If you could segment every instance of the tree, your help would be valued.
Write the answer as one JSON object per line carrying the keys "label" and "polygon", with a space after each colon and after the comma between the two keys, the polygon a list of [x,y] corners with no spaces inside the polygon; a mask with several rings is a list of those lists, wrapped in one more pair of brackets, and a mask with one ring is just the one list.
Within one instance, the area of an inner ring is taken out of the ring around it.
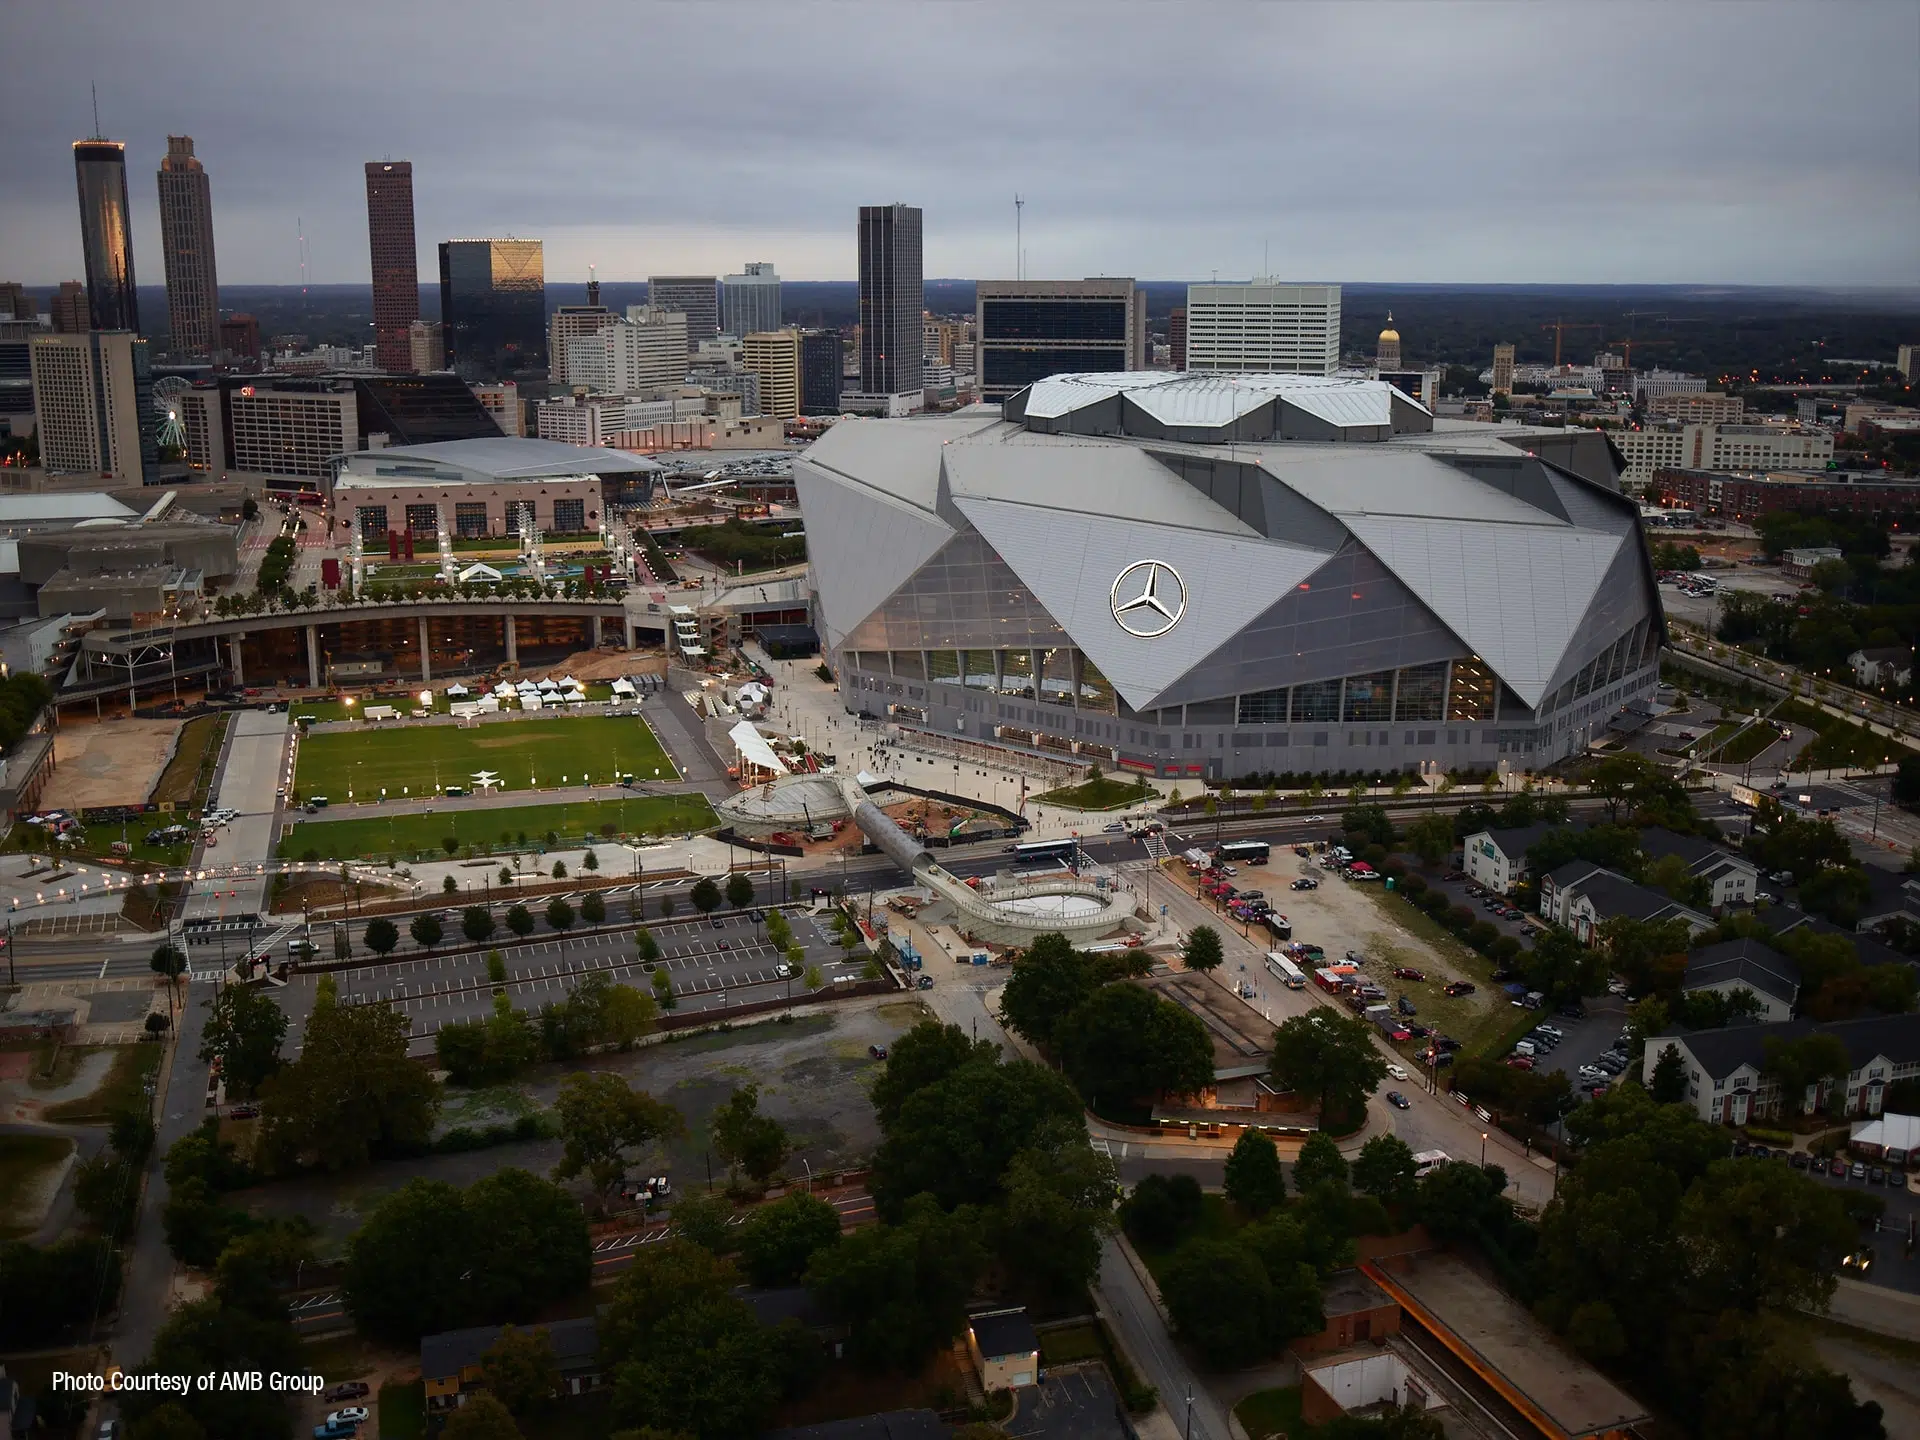
{"label": "tree", "polygon": [[1569,930],[1555,926],[1536,939],[1524,962],[1527,979],[1533,988],[1542,992],[1556,1003],[1565,1003],[1604,992],[1608,971],[1608,956],[1601,948],[1582,945]]}
{"label": "tree", "polygon": [[[797,1189],[775,1202],[755,1207],[738,1231],[740,1261],[751,1284],[764,1288],[793,1285],[801,1280],[814,1254],[839,1242],[841,1234],[839,1214],[832,1205]],[[676,1220],[683,1204],[676,1206]]]}
{"label": "tree", "polygon": [[1090,1106],[1121,1105],[1163,1094],[1192,1094],[1213,1083],[1213,1045],[1202,1022],[1190,1012],[1135,984],[1123,983],[1100,987],[1069,1016],[1055,1037],[1067,1073]]}
{"label": "tree", "polygon": [[[285,1313],[268,1318],[224,1305],[215,1297],[183,1304],[172,1311],[154,1338],[144,1369],[150,1374],[197,1375],[228,1370],[300,1373],[299,1345]],[[211,1436],[287,1436],[291,1422],[286,1395],[269,1390],[195,1389],[183,1396],[157,1392],[123,1391],[119,1402],[132,1427],[145,1423],[149,1415],[169,1405],[185,1412]]]}
{"label": "tree", "polygon": [[1384,1202],[1398,1203],[1409,1200],[1414,1193],[1416,1167],[1411,1148],[1396,1135],[1382,1134],[1371,1137],[1362,1147],[1352,1166],[1352,1180],[1355,1188]]}
{"label": "tree", "polygon": [[[129,1440],[207,1440],[207,1430],[183,1405],[171,1401],[143,1416],[127,1430]],[[73,1427],[67,1427],[70,1434]]]}
{"label": "tree", "polygon": [[314,1228],[302,1215],[287,1221],[269,1221],[231,1240],[220,1254],[215,1269],[215,1294],[223,1305],[269,1319],[286,1315],[285,1291],[293,1285],[303,1263],[312,1260]]}
{"label": "tree", "polygon": [[415,917],[409,927],[409,932],[417,944],[430,951],[443,938],[444,928],[440,918],[435,913],[427,912]]}
{"label": "tree", "polygon": [[305,1027],[301,1056],[270,1078],[262,1088],[263,1125],[258,1148],[270,1166],[283,1169],[310,1162],[332,1171],[366,1163],[374,1154],[426,1143],[440,1100],[431,1075],[407,1056],[409,1018],[384,1003],[345,1007],[329,1000],[317,1003]]}
{"label": "tree", "polygon": [[442,1440],[519,1440],[522,1434],[507,1406],[491,1394],[480,1392],[468,1397],[447,1419],[440,1432]]}
{"label": "tree", "polygon": [[678,1239],[701,1247],[716,1255],[728,1255],[735,1249],[740,1233],[734,1222],[739,1218],[734,1204],[724,1194],[710,1192],[703,1194],[683,1194],[674,1201],[670,1215]]}
{"label": "tree", "polygon": [[484,943],[495,933],[496,924],[489,909],[484,906],[470,906],[464,910],[462,918],[462,932],[467,939],[476,944]]}
{"label": "tree", "polygon": [[651,986],[655,1000],[661,1010],[672,1011],[677,1007],[677,997],[668,972],[665,968],[653,971]]}
{"label": "tree", "polygon": [[364,942],[370,951],[384,957],[395,949],[399,941],[399,931],[392,921],[383,917],[377,917],[367,922],[364,932]]}
{"label": "tree", "polygon": [[791,1148],[785,1131],[778,1123],[758,1110],[759,1085],[751,1084],[736,1089],[714,1117],[711,1128],[714,1152],[729,1164],[743,1170],[757,1183],[764,1186],[785,1159]]}
{"label": "tree", "polygon": [[752,879],[744,873],[734,872],[729,876],[725,888],[725,898],[727,903],[736,910],[743,909],[752,904],[755,896],[755,889]]}
{"label": "tree", "polygon": [[606,920],[606,906],[604,897],[597,891],[591,891],[582,897],[581,913],[587,924],[598,925]]}
{"label": "tree", "polygon": [[621,1076],[605,1072],[571,1074],[562,1082],[556,1108],[565,1149],[553,1173],[557,1179],[569,1179],[586,1172],[597,1190],[604,1192],[623,1179],[628,1163],[627,1151],[643,1149],[657,1140],[682,1133],[685,1125],[676,1109],[633,1090]]}
{"label": "tree", "polygon": [[871,1099],[883,1129],[891,1124],[910,1095],[943,1079],[974,1059],[990,1065],[996,1063],[999,1049],[992,1042],[969,1040],[966,1030],[925,1019],[894,1041],[879,1079],[874,1083]]}
{"label": "tree", "polygon": [[1896,803],[1909,807],[1920,806],[1920,755],[1910,754],[1900,760],[1892,784],[1892,797]]}
{"label": "tree", "polygon": [[1785,1167],[1747,1160],[1725,1159],[1714,1162],[1682,1199],[1676,1221],[1676,1238],[1688,1258],[1691,1283],[1699,1288],[1694,1301],[1706,1310],[1823,1310],[1832,1294],[1841,1258],[1858,1245],[1858,1233],[1837,1191],[1813,1184]]}
{"label": "tree", "polygon": [[459,883],[453,875],[449,874],[443,878],[442,889],[443,894],[452,895],[458,893]]}
{"label": "tree", "polygon": [[1182,947],[1182,958],[1187,969],[1202,973],[1208,973],[1216,969],[1223,963],[1224,955],[1219,933],[1209,926],[1201,925],[1190,931]]}
{"label": "tree", "polygon": [[1161,1249],[1170,1248],[1199,1224],[1203,1214],[1203,1196],[1197,1181],[1188,1174],[1169,1176],[1154,1172],[1142,1177],[1122,1207],[1121,1218],[1127,1233],[1138,1243]]}
{"label": "tree", "polygon": [[1014,961],[1007,981],[1001,992],[1001,1012],[1008,1025],[1028,1041],[1043,1048],[1051,1048],[1056,1027],[1090,995],[1098,984],[1090,957],[1074,949],[1062,934],[1049,933],[1038,936]]}
{"label": "tree", "polygon": [[1454,825],[1452,816],[1431,813],[1411,823],[1406,830],[1406,846],[1429,866],[1437,864],[1449,856],[1455,845]]}
{"label": "tree", "polygon": [[992,1215],[996,1235],[992,1253],[1023,1283],[1063,1304],[1083,1296],[1098,1272],[1103,1238],[1114,1228],[1113,1206],[1117,1175],[1111,1159],[1092,1150],[1083,1125],[1054,1127],[1014,1157],[1004,1179],[1005,1201]]}
{"label": "tree", "polygon": [[[589,847],[583,855],[582,864],[582,869],[588,872],[597,872],[600,868],[600,862],[596,851]],[[603,833],[607,831],[608,827],[603,825]]]}
{"label": "tree", "polygon": [[110,1153],[102,1153],[73,1167],[71,1189],[74,1205],[92,1224],[97,1231],[109,1237],[119,1236],[129,1228],[135,1214],[138,1186],[134,1167]]}
{"label": "tree", "polygon": [[549,1333],[543,1329],[521,1330],[508,1323],[480,1359],[486,1394],[493,1396],[511,1415],[520,1416],[543,1409],[561,1394],[562,1377]]}
{"label": "tree", "polygon": [[592,1266],[586,1221],[578,1206],[561,1188],[523,1170],[506,1167],[462,1190],[447,1183],[416,1178],[384,1198],[347,1243],[344,1288],[347,1307],[362,1332],[397,1342],[426,1333],[498,1321],[539,1310],[587,1288]]}
{"label": "tree", "polygon": [[1294,1165],[1294,1183],[1297,1190],[1303,1193],[1323,1183],[1345,1188],[1349,1179],[1349,1167],[1334,1141],[1324,1133],[1317,1132],[1306,1140]]}
{"label": "tree", "polygon": [[506,913],[505,920],[507,927],[515,936],[523,938],[532,933],[535,923],[533,916],[524,904],[515,903]]}
{"label": "tree", "polygon": [[1284,1089],[1317,1097],[1323,1126],[1345,1124],[1358,1117],[1366,1099],[1386,1076],[1386,1063],[1374,1048],[1370,1026],[1360,1018],[1323,1010],[1308,1015],[1291,1017],[1275,1030],[1269,1069],[1276,1083]]}
{"label": "tree", "polygon": [[556,895],[549,902],[546,908],[545,916],[548,926],[554,930],[563,932],[571,928],[575,922],[576,915],[572,905],[562,897]]}
{"label": "tree", "polygon": [[1222,1369],[1238,1369],[1270,1354],[1274,1347],[1272,1283],[1261,1261],[1244,1247],[1229,1240],[1201,1238],[1188,1242],[1166,1263],[1160,1278],[1161,1296],[1179,1334],[1198,1349],[1211,1366]]}
{"label": "tree", "polygon": [[952,1215],[944,1212],[932,1196],[922,1195],[908,1201],[898,1223],[861,1228],[814,1256],[806,1282],[830,1313],[850,1326],[849,1350],[864,1363],[909,1372],[952,1341],[964,1327],[966,1302],[986,1260],[975,1213],[967,1206]]}
{"label": "tree", "polygon": [[172,982],[187,968],[187,956],[179,946],[166,942],[155,948],[150,958],[150,969]]}
{"label": "tree", "polygon": [[222,985],[210,1003],[198,1056],[201,1063],[218,1064],[229,1095],[236,1099],[252,1099],[261,1085],[281,1067],[280,1048],[289,1025],[288,1017],[264,990],[241,984]]}
{"label": "tree", "polygon": [[695,882],[689,893],[689,898],[694,907],[703,915],[709,914],[721,904],[722,894],[719,886],[712,878],[703,876]]}
{"label": "tree", "polygon": [[1250,1128],[1243,1131],[1225,1163],[1224,1188],[1226,1197],[1248,1214],[1256,1217],[1266,1214],[1284,1201],[1286,1192],[1284,1175],[1275,1143],[1265,1132]]}
{"label": "tree", "polygon": [[657,940],[645,926],[636,927],[634,938],[640,960],[645,964],[651,965],[659,960],[661,952]]}
{"label": "tree", "polygon": [[1669,1044],[1664,1046],[1657,1060],[1652,1074],[1650,1090],[1653,1098],[1657,1103],[1670,1104],[1684,1100],[1688,1083],[1685,1063],[1678,1046]]}
{"label": "tree", "polygon": [[903,1213],[907,1200],[924,1192],[933,1195],[943,1207],[994,1202],[1001,1197],[1003,1179],[1013,1156],[1055,1125],[1083,1125],[1082,1103],[1064,1076],[1025,1061],[1006,1062],[976,1056],[904,1098],[891,1122],[883,1126],[883,1139],[874,1156],[872,1186],[879,1214],[890,1219]]}

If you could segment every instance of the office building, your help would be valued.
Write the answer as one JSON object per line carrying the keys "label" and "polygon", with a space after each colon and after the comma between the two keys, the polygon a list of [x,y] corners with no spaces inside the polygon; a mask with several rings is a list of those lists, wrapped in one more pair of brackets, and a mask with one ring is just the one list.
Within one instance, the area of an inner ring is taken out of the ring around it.
{"label": "office building", "polygon": [[869,395],[893,395],[919,391],[922,385],[923,329],[922,210],[897,203],[860,207],[858,222],[858,319],[860,327],[860,390]]}
{"label": "office building", "polygon": [[1584,751],[1626,701],[1652,696],[1665,630],[1634,503],[1617,492],[1616,458],[1601,434],[1492,423],[1444,429],[1393,387],[1374,380],[1249,374],[1226,377],[1151,373],[1049,376],[990,411],[832,427],[793,463],[808,536],[812,613],[848,707],[904,729],[1025,755],[1057,755],[1186,782],[1282,773],[1414,773],[1423,763],[1457,771],[1533,770]]}
{"label": "office building", "polygon": [[411,163],[407,162],[366,162],[365,172],[371,259],[373,311],[377,361],[382,370],[406,373],[412,366],[409,327],[420,315]]}
{"label": "office building", "polygon": [[1635,488],[1645,484],[1657,470],[1674,469],[1717,472],[1824,471],[1834,455],[1834,437],[1829,430],[1788,425],[1753,425],[1662,422],[1641,428],[1608,432],[1627,462],[1622,483]]}
{"label": "office building", "polygon": [[80,334],[39,336],[31,342],[30,359],[34,396],[34,413],[42,466],[51,474],[84,474],[134,484],[143,483],[158,465],[156,430],[151,412],[152,382],[147,343],[129,331],[94,330]]}
{"label": "office building", "polygon": [[6,282],[0,285],[0,317],[21,320],[34,320],[39,317],[37,307],[24,286],[18,282]]}
{"label": "office building", "polygon": [[[612,310],[598,303],[597,298],[585,306],[557,306],[548,320],[549,382],[555,386],[564,387],[572,383],[567,358],[569,342],[575,337],[593,335],[617,319]],[[590,294],[597,296],[598,282],[589,282]]]}
{"label": "office building", "polygon": [[708,413],[725,413],[727,399],[737,401],[732,413],[739,417],[751,418],[762,415],[762,384],[760,375],[751,370],[732,366],[696,366],[688,371],[686,384],[697,388],[716,402],[706,407]]}
{"label": "office building", "polygon": [[1170,368],[1175,371],[1186,370],[1187,338],[1186,322],[1187,314],[1183,305],[1170,310],[1168,331]]}
{"label": "office building", "polygon": [[1493,394],[1511,395],[1513,391],[1515,355],[1515,347],[1510,344],[1497,344],[1494,348],[1494,353],[1491,382],[1491,390]]}
{"label": "office building", "polygon": [[83,282],[75,280],[62,281],[57,291],[49,300],[49,317],[53,331],[65,334],[82,333],[91,327],[87,293]]}
{"label": "office building", "polygon": [[658,425],[700,420],[706,415],[706,401],[700,396],[684,395],[655,399],[639,399],[619,396],[587,397],[575,395],[535,405],[536,438],[583,446],[611,446],[626,434]]}
{"label": "office building", "polygon": [[171,348],[173,354],[205,356],[214,350],[218,336],[218,292],[209,180],[201,162],[195,157],[192,137],[168,136],[168,152],[158,170],[158,188]]}
{"label": "office building", "polygon": [[839,413],[844,363],[844,348],[839,334],[829,331],[810,331],[802,334],[800,341],[800,411],[807,415],[831,415]]}
{"label": "office building", "polygon": [[1920,346],[1906,344],[1898,347],[1896,367],[1910,384],[1920,377],[1916,377],[1916,356],[1920,354]]}
{"label": "office building", "polygon": [[1372,377],[1392,385],[1402,393],[1420,404],[1431,413],[1435,409],[1442,372],[1438,369],[1402,370],[1376,370]]}
{"label": "office building", "polygon": [[446,365],[464,380],[494,380],[547,370],[543,241],[508,238],[450,240],[439,246],[440,289]]}
{"label": "office building", "polygon": [[1341,288],[1337,285],[1285,284],[1267,277],[1253,281],[1190,285],[1186,307],[1186,370],[1204,372],[1249,372],[1330,376],[1338,369],[1341,316]]}
{"label": "office building", "polygon": [[219,349],[236,360],[248,360],[256,362],[261,358],[261,341],[258,320],[248,312],[237,312],[222,319],[219,325]]}
{"label": "office building", "polygon": [[688,352],[719,333],[718,317],[717,278],[710,276],[655,276],[648,279],[648,305],[686,316]]}
{"label": "office building", "polygon": [[743,339],[751,333],[777,331],[782,323],[780,280],[771,262],[747,263],[744,274],[725,276],[720,285],[720,332]]}
{"label": "office building", "polygon": [[1646,402],[1647,412],[1651,418],[1720,423],[1736,423],[1745,418],[1744,398],[1720,392],[1684,393],[1659,394]]}
{"label": "office building", "polygon": [[784,421],[797,418],[800,412],[800,335],[796,329],[754,332],[744,337],[744,367],[759,377],[762,413]]}
{"label": "office building", "polygon": [[1862,516],[1898,517],[1920,510],[1920,479],[1888,479],[1884,471],[1731,475],[1682,469],[1658,469],[1647,487],[1649,496],[1657,496],[1663,504],[1692,510],[1699,514],[1751,522],[1757,517],[1786,510]]}
{"label": "office building", "polygon": [[357,399],[352,385],[283,381],[240,385],[214,383],[195,387],[178,396],[179,413],[186,436],[187,463],[195,469],[220,474],[232,471],[321,481],[334,457],[360,448]]}
{"label": "office building", "polygon": [[571,384],[596,394],[613,395],[649,394],[684,384],[688,373],[687,316],[651,304],[629,307],[626,318],[604,326],[590,334],[573,336],[569,341],[567,367]]}
{"label": "office building", "polygon": [[445,365],[444,329],[442,323],[414,320],[408,327],[410,370],[417,373],[441,370]]}
{"label": "office building", "polygon": [[96,137],[72,143],[79,203],[89,329],[140,333],[123,143]]}
{"label": "office building", "polygon": [[495,420],[503,436],[520,437],[525,435],[525,421],[524,410],[517,383],[510,381],[487,384],[475,384],[470,387],[477,401]]}
{"label": "office building", "polygon": [[976,287],[975,338],[981,399],[1001,401],[1034,382],[1056,374],[1140,371],[1146,370],[1146,293],[1130,278],[1101,278],[1072,281],[980,281]]}

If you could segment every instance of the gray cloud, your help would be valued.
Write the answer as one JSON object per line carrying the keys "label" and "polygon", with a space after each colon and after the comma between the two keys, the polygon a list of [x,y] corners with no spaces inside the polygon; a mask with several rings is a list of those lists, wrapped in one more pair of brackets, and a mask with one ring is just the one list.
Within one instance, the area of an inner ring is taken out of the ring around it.
{"label": "gray cloud", "polygon": [[317,284],[365,281],[368,267],[360,162],[389,155],[413,160],[423,277],[440,238],[512,232],[546,239],[549,278],[642,278],[651,270],[725,270],[769,258],[790,278],[851,278],[855,206],[901,198],[926,209],[928,275],[1003,276],[1013,268],[1012,194],[1025,194],[1029,274],[1197,277],[1254,273],[1345,280],[1920,284],[1920,0],[1867,4],[1177,4],[957,3],[515,4],[337,0],[294,8],[192,0],[151,7],[112,0],[13,0],[0,22],[13,67],[0,98],[0,277],[45,284],[80,273],[70,142],[91,129],[87,80],[98,80],[105,133],[129,143],[138,271],[147,284],[161,280],[154,175],[168,132],[192,134],[213,179],[221,279],[236,283],[293,283],[303,221]]}

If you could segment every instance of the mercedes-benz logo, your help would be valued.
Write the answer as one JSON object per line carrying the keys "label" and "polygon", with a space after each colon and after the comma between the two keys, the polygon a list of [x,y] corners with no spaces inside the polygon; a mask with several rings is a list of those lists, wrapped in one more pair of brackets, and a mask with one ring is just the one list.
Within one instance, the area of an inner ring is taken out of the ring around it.
{"label": "mercedes-benz logo", "polygon": [[1155,638],[1169,632],[1185,612],[1187,596],[1184,582],[1170,564],[1156,560],[1141,560],[1124,567],[1113,583],[1110,596],[1111,611],[1115,620],[1127,633],[1140,638]]}

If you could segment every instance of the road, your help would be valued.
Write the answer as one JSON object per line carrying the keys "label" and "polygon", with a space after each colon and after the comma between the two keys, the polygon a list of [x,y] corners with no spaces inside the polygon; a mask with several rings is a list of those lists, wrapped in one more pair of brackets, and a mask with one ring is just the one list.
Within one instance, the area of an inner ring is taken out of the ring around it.
{"label": "road", "polygon": [[[1157,1388],[1161,1402],[1177,1426],[1187,1430],[1191,1440],[1232,1440],[1227,1413],[1182,1356],[1145,1287],[1115,1239],[1109,1238],[1103,1245],[1100,1269],[1095,1288],[1101,1310],[1115,1331],[1122,1348],[1138,1367],[1145,1381]],[[1187,1421],[1190,1396],[1191,1424]]]}

